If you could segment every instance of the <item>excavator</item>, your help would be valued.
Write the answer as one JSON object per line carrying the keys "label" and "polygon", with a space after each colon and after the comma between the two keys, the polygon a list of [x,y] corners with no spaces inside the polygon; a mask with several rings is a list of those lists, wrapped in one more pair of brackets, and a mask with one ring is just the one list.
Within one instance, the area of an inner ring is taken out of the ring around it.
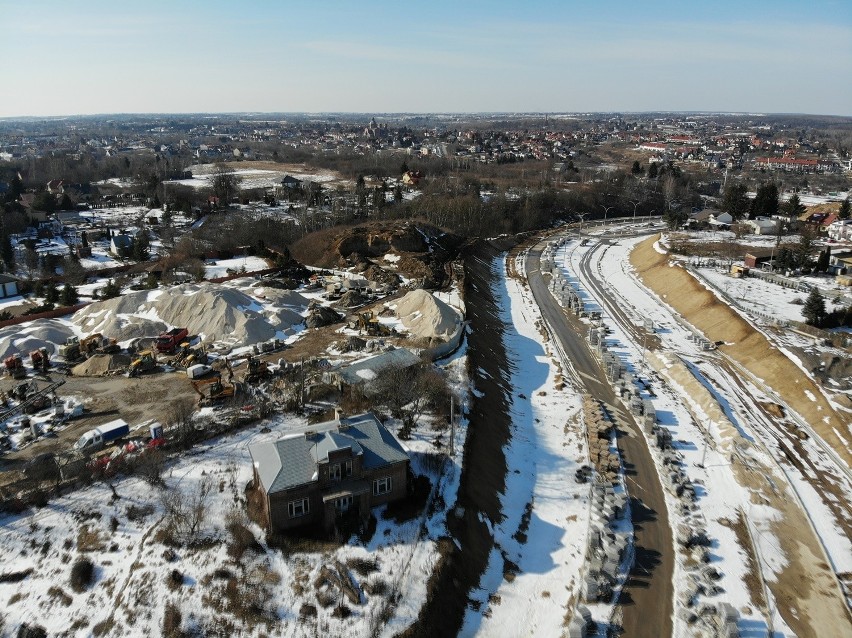
{"label": "excavator", "polygon": [[390,334],[388,327],[381,323],[372,311],[366,311],[357,314],[355,323],[359,331],[365,333],[370,336],[386,336]]}

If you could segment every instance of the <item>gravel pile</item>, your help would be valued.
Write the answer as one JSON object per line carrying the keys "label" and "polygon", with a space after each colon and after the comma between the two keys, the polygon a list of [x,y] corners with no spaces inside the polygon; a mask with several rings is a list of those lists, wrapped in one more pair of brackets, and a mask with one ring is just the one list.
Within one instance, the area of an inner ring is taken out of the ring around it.
{"label": "gravel pile", "polygon": [[450,306],[436,298],[426,290],[418,289],[406,294],[396,305],[395,311],[404,326],[412,336],[423,339],[435,339],[446,340],[455,332],[461,320],[459,315]]}

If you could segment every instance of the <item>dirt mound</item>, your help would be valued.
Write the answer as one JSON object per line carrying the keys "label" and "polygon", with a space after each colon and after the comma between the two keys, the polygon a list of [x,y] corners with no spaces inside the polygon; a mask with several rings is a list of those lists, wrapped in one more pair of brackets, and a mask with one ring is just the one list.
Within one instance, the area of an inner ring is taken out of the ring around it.
{"label": "dirt mound", "polygon": [[362,305],[367,302],[367,298],[360,292],[356,290],[350,290],[342,295],[338,303],[341,306],[345,308],[351,308]]}
{"label": "dirt mound", "polygon": [[75,376],[103,376],[116,371],[125,370],[131,362],[131,356],[122,354],[97,354],[72,368],[72,374]]}
{"label": "dirt mound", "polygon": [[438,287],[449,279],[444,265],[455,257],[463,239],[426,223],[414,222],[371,222],[355,226],[330,228],[313,233],[297,241],[292,248],[292,255],[301,262],[316,266],[329,268],[349,266],[355,264],[369,264],[370,260],[379,260],[390,252],[402,257],[395,264],[399,272],[426,287]]}
{"label": "dirt mound", "polygon": [[305,320],[305,325],[309,328],[316,328],[326,326],[341,321],[342,317],[337,312],[332,309],[317,303],[312,303],[309,308],[309,312],[308,316]]}
{"label": "dirt mound", "polygon": [[423,339],[436,339],[445,340],[453,334],[459,325],[460,321],[459,315],[449,306],[435,297],[426,290],[418,289],[408,293],[396,304],[395,311],[405,327],[413,336]]}
{"label": "dirt mound", "polygon": [[760,333],[728,306],[720,301],[681,266],[670,265],[668,256],[657,252],[654,247],[656,236],[637,245],[631,254],[630,260],[643,282],[711,341],[726,343],[719,349],[746,368],[784,398],[791,408],[800,414],[821,437],[832,446],[846,463],[852,462],[852,454],[837,432],[847,432],[847,425],[825,399],[816,384]]}
{"label": "dirt mound", "polygon": [[178,285],[168,290],[140,291],[87,306],[76,313],[71,319],[86,333],[98,332],[121,341],[157,334],[169,326],[186,327],[190,333],[199,335],[206,342],[224,341],[237,344],[250,344],[275,338],[278,333],[304,321],[300,313],[308,303],[299,293],[271,288],[263,288],[263,295],[272,302],[263,305],[256,299],[232,286],[212,283]]}
{"label": "dirt mound", "polygon": [[30,352],[43,347],[47,349],[51,356],[57,355],[58,345],[64,344],[67,338],[76,335],[70,327],[58,320],[52,319],[43,319],[29,325],[23,324],[0,329],[0,360],[17,353],[26,358]]}

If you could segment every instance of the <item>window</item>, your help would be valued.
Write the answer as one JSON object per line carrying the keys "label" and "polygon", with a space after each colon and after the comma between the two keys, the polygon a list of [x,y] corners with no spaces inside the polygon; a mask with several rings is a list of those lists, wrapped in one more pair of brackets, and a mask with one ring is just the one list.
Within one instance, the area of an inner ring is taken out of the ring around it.
{"label": "window", "polygon": [[373,495],[380,495],[388,493],[391,491],[392,483],[390,477],[386,477],[382,478],[373,480]]}
{"label": "window", "polygon": [[330,480],[339,481],[341,478],[341,468],[340,464],[334,464],[329,467],[329,476]]}
{"label": "window", "polygon": [[338,512],[343,513],[347,512],[350,508],[352,503],[352,496],[347,495],[339,498],[335,499],[335,507]]}
{"label": "window", "polygon": [[345,475],[346,477],[350,477],[352,476],[353,468],[353,464],[351,460],[347,460],[345,463]]}
{"label": "window", "polygon": [[295,501],[288,502],[288,510],[290,518],[295,518],[303,516],[309,513],[309,500],[306,498]]}

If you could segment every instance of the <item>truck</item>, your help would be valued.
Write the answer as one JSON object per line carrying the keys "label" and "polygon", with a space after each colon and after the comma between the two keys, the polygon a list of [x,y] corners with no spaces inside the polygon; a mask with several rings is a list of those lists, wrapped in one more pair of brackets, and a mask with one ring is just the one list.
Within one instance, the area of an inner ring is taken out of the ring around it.
{"label": "truck", "polygon": [[187,328],[174,328],[166,332],[161,333],[156,340],[156,348],[159,353],[173,353],[179,344],[180,345],[188,336],[188,332]]}
{"label": "truck", "polygon": [[33,368],[37,371],[42,371],[46,373],[50,365],[49,353],[46,347],[40,348],[30,352],[30,357]]}
{"label": "truck", "polygon": [[97,451],[104,448],[107,444],[117,440],[125,436],[129,433],[129,425],[122,419],[117,419],[85,432],[75,444],[74,447],[77,451],[89,453]]}
{"label": "truck", "polygon": [[26,377],[26,370],[23,363],[22,357],[19,355],[11,355],[4,360],[4,364],[9,375],[16,379],[20,379]]}
{"label": "truck", "polygon": [[186,368],[186,374],[189,379],[198,379],[208,374],[214,370],[211,366],[204,364],[196,364],[190,366]]}

